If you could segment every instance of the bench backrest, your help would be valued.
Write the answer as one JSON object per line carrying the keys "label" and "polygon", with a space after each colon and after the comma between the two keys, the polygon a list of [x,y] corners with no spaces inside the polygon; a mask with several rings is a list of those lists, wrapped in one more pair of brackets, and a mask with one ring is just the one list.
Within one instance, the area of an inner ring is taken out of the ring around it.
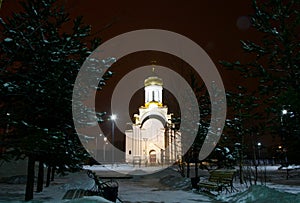
{"label": "bench backrest", "polygon": [[235,173],[235,170],[213,170],[215,171],[211,171],[210,174],[209,181],[214,182],[227,184],[232,183],[233,178]]}

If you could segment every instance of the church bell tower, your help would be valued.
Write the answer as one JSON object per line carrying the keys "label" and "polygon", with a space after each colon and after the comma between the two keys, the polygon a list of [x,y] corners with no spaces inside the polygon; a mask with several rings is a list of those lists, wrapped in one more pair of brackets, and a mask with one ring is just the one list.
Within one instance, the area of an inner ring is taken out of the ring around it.
{"label": "church bell tower", "polygon": [[158,76],[150,76],[152,77],[148,77],[144,82],[145,98],[145,105],[146,109],[148,107],[157,106],[162,107],[163,103],[162,102],[162,97],[163,83],[162,79],[157,77]]}

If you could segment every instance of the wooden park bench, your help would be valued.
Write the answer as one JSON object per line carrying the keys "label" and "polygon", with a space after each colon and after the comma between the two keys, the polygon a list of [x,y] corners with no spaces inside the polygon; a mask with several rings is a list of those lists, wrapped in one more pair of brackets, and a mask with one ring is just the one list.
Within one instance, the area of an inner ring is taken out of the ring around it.
{"label": "wooden park bench", "polygon": [[92,196],[97,195],[97,193],[90,190],[80,189],[71,189],[67,191],[63,197],[63,199],[72,199],[81,198],[85,196]]}
{"label": "wooden park bench", "polygon": [[94,186],[90,189],[89,190],[81,189],[72,189],[67,191],[63,198],[64,199],[73,199],[80,198],[84,196],[101,196],[108,200],[113,201],[111,202],[116,202],[117,198],[120,202],[122,202],[118,197],[118,182],[112,179],[108,181],[103,181],[97,177],[95,173],[89,170],[87,172],[88,176],[94,180],[95,182]]}
{"label": "wooden park bench", "polygon": [[216,170],[210,171],[210,175],[208,179],[208,181],[200,181],[198,184],[199,190],[212,191],[217,191],[218,193],[224,191],[229,192],[229,193],[234,191],[235,189],[233,186],[233,180],[236,170],[228,170],[222,169],[224,170]]}

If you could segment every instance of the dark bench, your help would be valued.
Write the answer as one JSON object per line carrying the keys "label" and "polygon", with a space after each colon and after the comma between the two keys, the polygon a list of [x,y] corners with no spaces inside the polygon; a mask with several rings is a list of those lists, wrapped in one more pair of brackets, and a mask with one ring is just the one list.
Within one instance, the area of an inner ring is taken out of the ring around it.
{"label": "dark bench", "polygon": [[97,193],[90,190],[80,189],[70,189],[72,190],[68,190],[63,197],[63,199],[72,199],[81,198],[85,196],[92,196],[97,195]]}
{"label": "dark bench", "polygon": [[226,170],[222,169],[224,170],[216,170],[210,171],[210,175],[208,181],[204,182],[205,181],[200,181],[198,184],[199,190],[214,191],[221,192],[224,190],[226,190],[226,192],[233,192],[234,189],[233,184],[233,180],[236,170]]}
{"label": "dark bench", "polygon": [[94,186],[91,190],[92,192],[96,192],[98,195],[103,197],[113,202],[116,202],[116,200],[118,197],[118,183],[116,180],[112,179],[111,179],[107,181],[103,181],[97,177],[96,173],[90,170],[88,170],[87,173],[90,178],[91,178],[95,181],[95,185]]}
{"label": "dark bench", "polygon": [[81,189],[76,189],[68,190],[64,196],[63,199],[71,199],[80,198],[84,196],[101,196],[108,200],[113,201],[111,202],[116,202],[117,198],[120,202],[122,202],[118,197],[118,182],[112,179],[108,181],[103,181],[96,176],[95,172],[88,170],[87,175],[95,181],[94,185],[91,189],[87,190]]}

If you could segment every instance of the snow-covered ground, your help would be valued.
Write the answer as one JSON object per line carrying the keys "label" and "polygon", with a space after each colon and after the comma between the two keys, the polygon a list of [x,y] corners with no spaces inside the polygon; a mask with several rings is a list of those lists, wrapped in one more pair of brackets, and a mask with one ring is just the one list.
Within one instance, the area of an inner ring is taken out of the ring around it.
{"label": "snow-covered ground", "polygon": [[152,174],[163,170],[167,168],[168,167],[154,166],[148,167],[142,166],[140,167],[136,165],[137,166],[135,166],[128,164],[116,164],[112,165],[106,164],[108,165],[100,165],[86,166],[82,167],[87,170],[91,170],[96,172],[97,173],[109,173],[114,174],[118,173],[120,175],[141,175]]}
{"label": "snow-covered ground", "polygon": [[[119,186],[119,197],[122,201],[127,203],[148,202],[156,203],[161,202],[171,203],[182,202],[186,203],[203,202],[270,202],[274,203],[279,202],[300,202],[300,189],[299,170],[295,167],[289,181],[285,181],[284,174],[284,170],[278,171],[278,166],[270,166],[258,168],[261,173],[264,169],[269,174],[274,172],[274,177],[280,176],[277,182],[268,181],[265,187],[260,185],[251,187],[238,184],[238,180],[235,181],[234,186],[237,190],[235,193],[222,193],[216,197],[203,193],[191,190],[190,185],[190,180],[186,178],[182,178],[174,169],[168,169],[148,175],[153,169],[155,171],[160,169],[155,167],[146,169],[140,168],[136,168],[133,170],[132,166],[126,165],[120,165],[116,166],[100,166],[84,167],[95,172],[100,175],[110,175],[112,169],[123,173],[127,171],[134,171],[141,174],[130,179],[122,179],[118,180]],[[46,188],[40,193],[35,193],[33,202],[85,202],[109,202],[101,197],[88,197],[72,200],[62,200],[63,196],[68,190],[76,188],[85,189],[89,189],[93,187],[94,181],[87,176],[85,171],[84,171],[61,177],[56,177],[55,181],[51,183],[50,187]],[[24,184],[14,184],[0,183],[0,202],[23,202],[25,186]],[[144,170],[148,170],[146,173]]]}

